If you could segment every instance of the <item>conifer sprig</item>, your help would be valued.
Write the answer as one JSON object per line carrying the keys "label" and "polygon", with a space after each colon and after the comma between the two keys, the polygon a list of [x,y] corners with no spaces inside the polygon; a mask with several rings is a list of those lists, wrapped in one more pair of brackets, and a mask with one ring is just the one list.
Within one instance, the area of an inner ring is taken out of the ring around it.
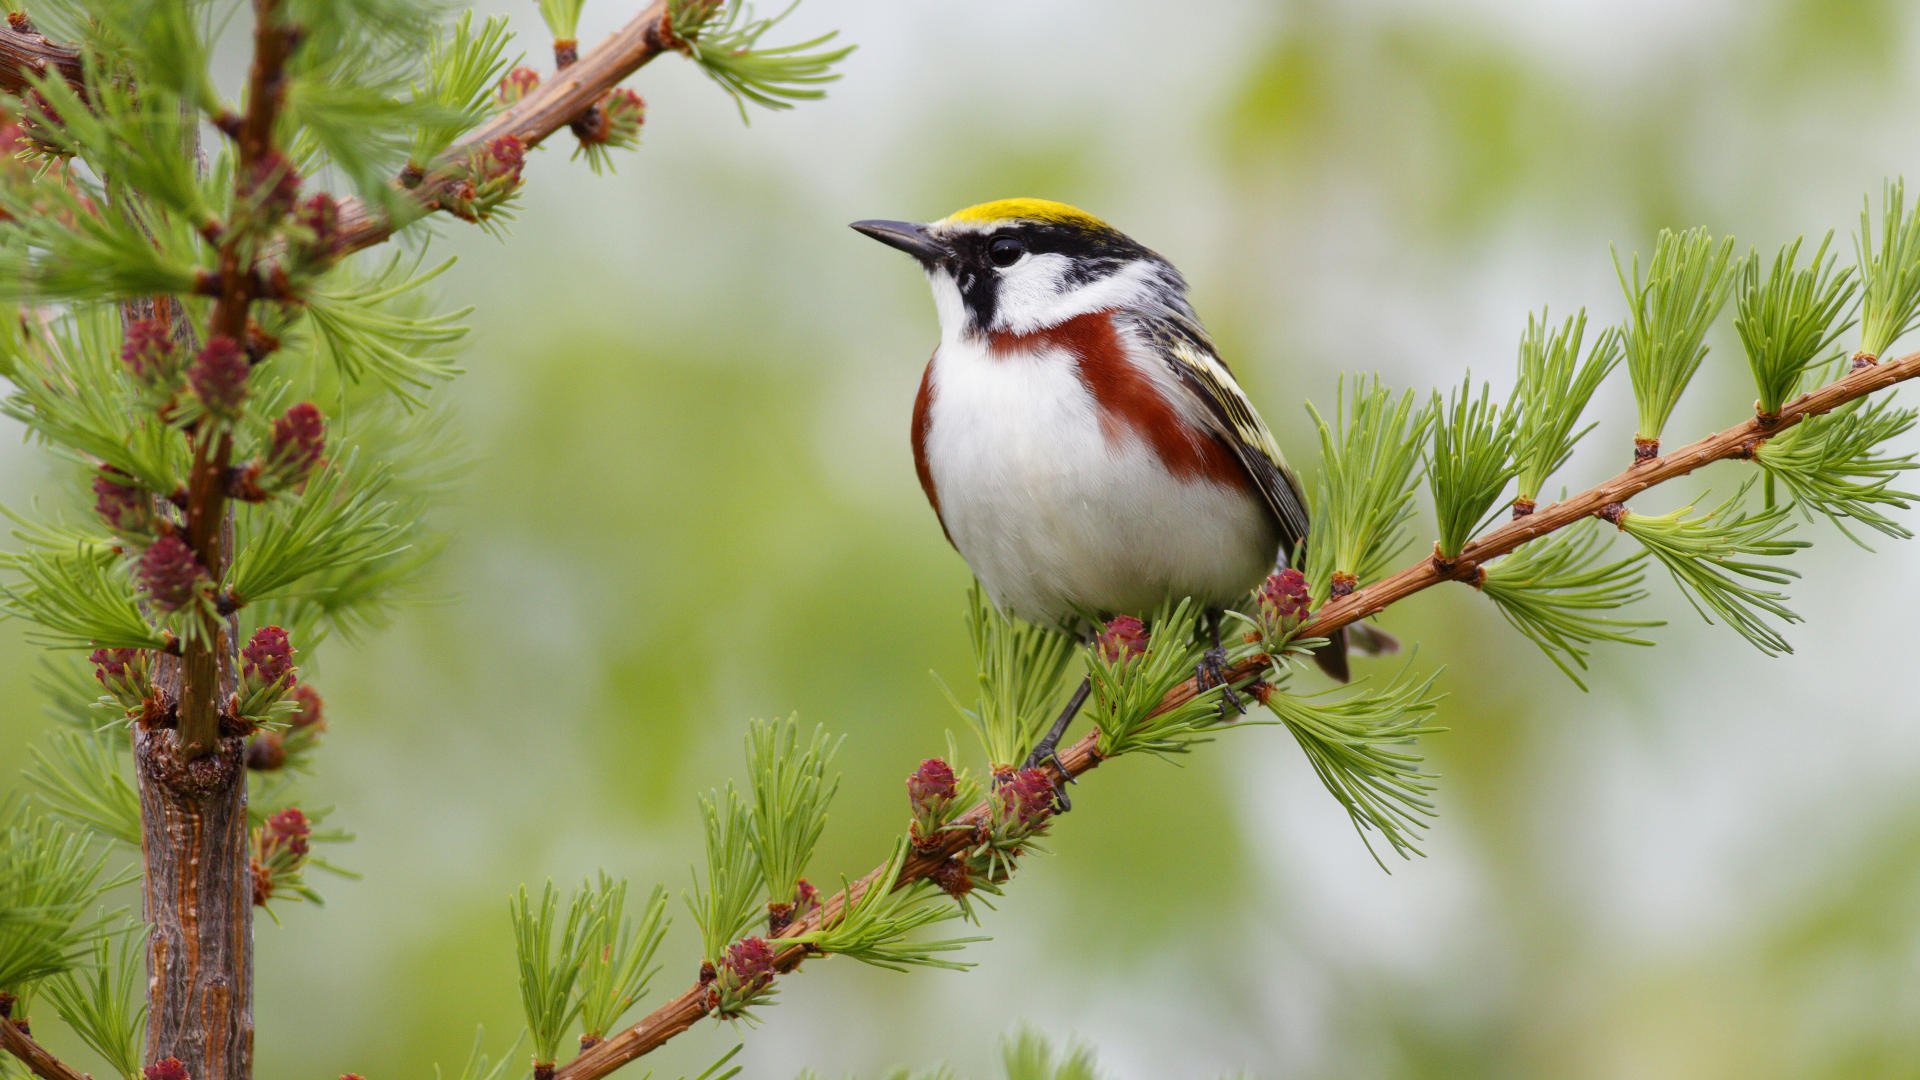
{"label": "conifer sprig", "polygon": [[1904,181],[1894,180],[1885,184],[1877,247],[1870,200],[1863,200],[1860,229],[1856,237],[1856,250],[1862,287],[1860,355],[1875,360],[1920,321],[1920,205],[1909,211],[1904,201]]}
{"label": "conifer sprig", "polygon": [[591,888],[590,899],[596,918],[586,934],[583,968],[578,981],[579,1013],[584,1039],[598,1041],[644,995],[658,969],[653,960],[671,922],[665,913],[667,898],[665,889],[657,886],[650,892],[636,922],[626,911],[627,882],[614,880],[603,872]]}
{"label": "conifer sprig", "polygon": [[947,696],[979,738],[993,767],[1012,766],[1023,761],[1053,718],[1051,709],[1057,702],[1061,681],[1073,654],[1073,643],[1066,635],[1011,619],[999,611],[976,582],[969,594],[968,627],[976,665],[977,704],[971,709],[965,707],[949,688]]}
{"label": "conifer sprig", "polygon": [[[423,173],[461,134],[483,121],[490,111],[495,83],[510,63],[507,53],[510,36],[504,16],[487,17],[476,27],[472,11],[462,12],[448,35],[436,35],[427,53],[424,81],[414,84],[413,97],[424,118],[414,135],[408,162]],[[543,15],[554,0],[542,2]],[[577,20],[579,1],[571,3]]]}
{"label": "conifer sprig", "polygon": [[1733,240],[1730,236],[1717,244],[1703,227],[1677,233],[1661,229],[1643,279],[1638,256],[1633,257],[1630,274],[1615,255],[1615,268],[1630,310],[1623,334],[1623,349],[1637,404],[1637,444],[1643,457],[1656,448],[1669,416],[1707,354],[1706,334],[1738,279],[1733,259]]}
{"label": "conifer sprig", "polygon": [[1152,632],[1141,652],[1111,648],[1098,639],[1085,650],[1091,688],[1086,708],[1091,722],[1098,731],[1100,755],[1110,758],[1141,751],[1160,755],[1186,753],[1195,745],[1209,741],[1220,710],[1221,687],[1213,687],[1168,710],[1155,711],[1173,688],[1190,678],[1204,651],[1197,634],[1198,614],[1190,599],[1156,612],[1149,624]]}
{"label": "conifer sprig", "polygon": [[[516,1038],[512,1046],[496,1061],[484,1051],[485,1028],[477,1028],[468,1056],[457,1074],[457,1080],[503,1080],[507,1070],[513,1066],[513,1056],[520,1044],[521,1038]],[[445,1080],[444,1074],[437,1063],[435,1069],[436,1080]]]}
{"label": "conifer sprig", "polygon": [[1837,338],[1854,324],[1850,319],[1858,287],[1851,267],[1835,271],[1835,257],[1827,251],[1833,236],[1828,232],[1803,268],[1797,266],[1800,238],[1780,250],[1763,281],[1757,258],[1744,261],[1736,294],[1735,327],[1742,341],[1759,392],[1757,410],[1761,416],[1777,416],[1782,405],[1798,391],[1807,371],[1830,359],[1829,352]]}
{"label": "conifer sprig", "polygon": [[807,944],[823,953],[843,955],[877,967],[903,972],[914,966],[966,971],[972,964],[947,958],[947,954],[963,949],[967,945],[989,939],[980,936],[928,941],[907,941],[908,936],[922,927],[959,917],[959,909],[939,896],[939,890],[922,881],[900,889],[899,877],[910,851],[910,844],[902,837],[879,876],[839,916],[820,929],[786,938],[783,944]]}
{"label": "conifer sprig", "polygon": [[1454,560],[1491,513],[1517,468],[1512,458],[1515,414],[1490,402],[1490,388],[1483,383],[1477,399],[1472,393],[1470,376],[1444,401],[1436,390],[1428,410],[1435,419],[1430,423],[1425,469],[1435,508],[1439,535],[1435,555],[1445,560]]}
{"label": "conifer sprig", "polygon": [[1419,408],[1410,389],[1396,398],[1375,379],[1355,379],[1349,395],[1344,377],[1337,392],[1339,405],[1330,424],[1311,403],[1306,406],[1318,429],[1322,459],[1314,490],[1306,572],[1316,603],[1380,576],[1406,543],[1405,526],[1412,516],[1414,488],[1424,440],[1434,414],[1427,408]]}
{"label": "conifer sprig", "polygon": [[1781,558],[1810,545],[1806,541],[1785,539],[1793,527],[1784,506],[1752,511],[1743,508],[1746,492],[1745,488],[1706,512],[1694,515],[1694,503],[1660,516],[1624,512],[1617,524],[1667,569],[1697,612],[1710,623],[1717,617],[1769,656],[1793,651],[1790,645],[1768,619],[1787,623],[1798,622],[1800,618],[1786,606],[1786,597],[1768,585],[1783,585],[1799,576],[1795,571],[1764,560]]}
{"label": "conifer sprig", "polygon": [[107,931],[107,916],[89,914],[110,882],[103,879],[105,854],[95,849],[88,835],[8,807],[7,818],[14,823],[0,831],[0,909],[17,917],[0,921],[0,993],[17,996],[31,984],[69,970],[84,959]]}
{"label": "conifer sprig", "polygon": [[730,782],[725,788],[703,795],[700,800],[705,832],[706,868],[704,888],[698,874],[687,902],[701,931],[703,961],[718,965],[728,945],[746,934],[759,918],[764,879],[758,857],[753,815]]}
{"label": "conifer sprig", "polygon": [[800,742],[797,717],[783,720],[751,722],[747,733],[747,761],[754,804],[754,840],[765,884],[769,916],[776,932],[800,900],[798,887],[825,826],[828,808],[838,788],[839,775],[826,775],[842,739],[831,737],[818,725],[805,743]]}
{"label": "conifer sprig", "polygon": [[[34,547],[22,552],[0,555],[0,569],[17,576],[18,582],[0,585],[0,613],[35,624],[27,632],[28,641],[46,648],[67,649],[117,648],[166,650],[171,644],[168,634],[150,624],[140,610],[123,562],[104,542],[63,547]],[[30,542],[35,538],[18,531],[15,536]]]}
{"label": "conifer sprig", "polygon": [[1907,509],[1920,495],[1892,487],[1894,480],[1916,467],[1915,454],[1887,454],[1882,449],[1888,442],[1915,427],[1916,410],[1896,406],[1889,398],[1860,402],[1808,420],[1760,446],[1753,457],[1766,476],[1787,493],[1805,518],[1828,517],[1850,540],[1866,546],[1846,525],[1851,520],[1893,539],[1911,538],[1912,532],[1887,512]]}
{"label": "conifer sprig", "polygon": [[37,801],[51,813],[103,837],[137,847],[140,842],[140,809],[138,797],[130,781],[124,777],[121,752],[109,739],[117,729],[102,732],[71,730],[56,731],[50,736],[51,748],[32,748],[33,763],[24,775]]}
{"label": "conifer sprig", "polygon": [[233,564],[226,578],[226,589],[236,603],[251,603],[290,596],[308,579],[399,555],[406,547],[407,530],[393,520],[391,503],[384,498],[386,472],[361,466],[357,452],[350,452],[340,463],[319,470],[298,497],[285,498],[250,509]]}
{"label": "conifer sprig", "polygon": [[147,1008],[142,995],[145,981],[144,944],[138,935],[126,935],[116,950],[105,937],[95,943],[91,964],[84,969],[76,968],[50,979],[43,986],[58,1015],[86,1045],[106,1061],[123,1080],[141,1080]]}
{"label": "conifer sprig", "polygon": [[574,993],[596,936],[597,911],[593,896],[586,889],[574,894],[561,921],[558,893],[551,881],[547,882],[536,905],[523,885],[509,905],[515,937],[522,1004],[536,1062],[552,1064],[557,1058],[561,1041],[581,1009],[581,999]]}
{"label": "conifer sprig", "polygon": [[1419,835],[1435,813],[1431,797],[1437,775],[1421,770],[1421,756],[1412,748],[1415,738],[1447,730],[1434,722],[1439,698],[1431,688],[1437,674],[1420,679],[1405,671],[1381,688],[1359,685],[1343,691],[1307,696],[1276,690],[1267,695],[1266,705],[1295,738],[1329,792],[1341,803],[1360,837],[1383,870],[1387,867],[1372,844],[1375,833],[1403,858],[1420,854]]}
{"label": "conifer sprig", "polygon": [[336,273],[330,283],[313,291],[305,307],[319,357],[332,363],[348,381],[373,380],[411,407],[424,406],[423,392],[461,372],[449,357],[449,347],[467,334],[467,328],[458,322],[472,311],[471,307],[437,314],[424,312],[423,287],[453,266],[452,258],[420,272],[421,260],[396,253],[370,274],[360,278],[350,269]]}
{"label": "conifer sprig", "polygon": [[1620,333],[1610,326],[1596,337],[1583,362],[1580,355],[1587,322],[1584,308],[1552,330],[1544,308],[1537,318],[1531,314],[1519,345],[1517,382],[1508,410],[1514,417],[1513,451],[1517,492],[1515,514],[1531,513],[1548,479],[1566,463],[1577,443],[1594,426],[1579,424],[1594,393],[1620,360]]}
{"label": "conifer sprig", "polygon": [[750,122],[748,103],[772,110],[787,110],[800,102],[824,97],[826,85],[841,77],[832,67],[851,53],[855,46],[831,46],[839,32],[833,31],[791,45],[761,46],[761,39],[781,24],[797,7],[796,1],[770,17],[758,16],[747,0],[669,0],[669,20],[674,30],[687,44],[687,51],[713,80],[733,97],[743,122]]}
{"label": "conifer sprig", "polygon": [[1587,670],[1588,646],[1601,641],[1644,646],[1654,644],[1633,631],[1664,625],[1662,620],[1623,619],[1611,615],[1648,596],[1642,588],[1644,551],[1614,561],[1602,562],[1607,543],[1598,523],[1584,523],[1555,536],[1531,543],[1489,566],[1478,586],[1512,626],[1539,647],[1544,654],[1583,691],[1588,688],[1578,673]]}

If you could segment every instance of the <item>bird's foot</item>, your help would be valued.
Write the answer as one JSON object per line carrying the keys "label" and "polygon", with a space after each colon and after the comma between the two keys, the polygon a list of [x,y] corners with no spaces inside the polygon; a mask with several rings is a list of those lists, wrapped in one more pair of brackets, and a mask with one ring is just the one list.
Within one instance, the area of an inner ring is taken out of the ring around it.
{"label": "bird's foot", "polygon": [[1058,738],[1048,737],[1037,744],[1027,758],[1022,768],[1029,769],[1039,768],[1043,763],[1053,767],[1053,788],[1058,814],[1071,810],[1071,802],[1066,790],[1068,784],[1077,782],[1057,753]]}
{"label": "bird's foot", "polygon": [[1196,684],[1202,692],[1217,686],[1222,689],[1218,718],[1220,722],[1229,722],[1247,711],[1244,701],[1232,686],[1227,674],[1227,654],[1223,647],[1217,645],[1205,651],[1195,670]]}

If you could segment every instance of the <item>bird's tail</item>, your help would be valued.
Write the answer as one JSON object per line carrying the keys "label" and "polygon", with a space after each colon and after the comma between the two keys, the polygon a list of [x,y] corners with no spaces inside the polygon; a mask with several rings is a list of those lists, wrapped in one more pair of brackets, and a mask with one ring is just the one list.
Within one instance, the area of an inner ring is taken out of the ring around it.
{"label": "bird's tail", "polygon": [[1350,648],[1366,655],[1383,655],[1396,653],[1400,646],[1398,639],[1369,623],[1357,623],[1336,631],[1329,638],[1327,644],[1315,650],[1314,658],[1318,666],[1334,680],[1344,683],[1350,680],[1348,653]]}

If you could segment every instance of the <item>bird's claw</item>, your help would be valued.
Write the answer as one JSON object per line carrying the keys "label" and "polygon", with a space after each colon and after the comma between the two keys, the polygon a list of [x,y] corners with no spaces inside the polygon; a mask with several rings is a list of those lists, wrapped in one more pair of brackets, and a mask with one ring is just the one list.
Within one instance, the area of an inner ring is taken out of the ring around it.
{"label": "bird's claw", "polygon": [[1077,779],[1067,768],[1057,753],[1057,742],[1053,740],[1044,740],[1029,753],[1023,767],[1028,769],[1037,768],[1043,764],[1049,764],[1054,768],[1053,787],[1058,812],[1063,813],[1071,809],[1071,802],[1066,790],[1068,784],[1077,783]]}
{"label": "bird's claw", "polygon": [[[1196,668],[1196,682],[1201,692],[1218,686],[1222,691],[1219,707],[1219,722],[1228,722],[1235,716],[1245,714],[1247,710],[1244,701],[1232,686],[1227,674],[1227,655],[1224,648],[1216,645],[1205,652]],[[1229,714],[1230,707],[1234,712]]]}

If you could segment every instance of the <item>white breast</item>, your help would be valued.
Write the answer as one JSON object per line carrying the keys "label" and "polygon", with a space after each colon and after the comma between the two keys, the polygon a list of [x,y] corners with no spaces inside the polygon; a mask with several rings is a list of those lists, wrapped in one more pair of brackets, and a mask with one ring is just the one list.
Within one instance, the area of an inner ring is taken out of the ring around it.
{"label": "white breast", "polygon": [[1177,479],[1128,427],[1109,438],[1070,353],[1054,348],[990,357],[983,346],[947,339],[934,357],[926,454],[939,499],[942,519],[955,545],[998,606],[1030,621],[1065,625],[1087,615],[1146,614],[1164,600],[1189,595],[1212,607],[1237,603],[1273,568],[1279,535],[1255,496],[1202,479]]}

